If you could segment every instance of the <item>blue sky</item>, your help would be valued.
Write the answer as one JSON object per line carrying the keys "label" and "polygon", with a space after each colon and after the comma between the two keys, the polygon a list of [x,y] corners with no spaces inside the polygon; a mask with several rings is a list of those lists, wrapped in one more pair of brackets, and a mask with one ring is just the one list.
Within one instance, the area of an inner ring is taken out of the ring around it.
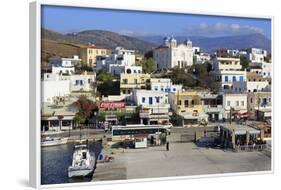
{"label": "blue sky", "polygon": [[270,19],[263,19],[235,17],[226,17],[185,14],[174,14],[133,11],[110,10],[106,9],[86,8],[51,6],[42,6],[42,27],[59,32],[64,33],[76,32],[94,29],[107,30],[131,36],[146,35],[169,35],[204,36],[209,37],[235,35],[258,33],[264,34],[267,38],[271,39],[271,23]]}

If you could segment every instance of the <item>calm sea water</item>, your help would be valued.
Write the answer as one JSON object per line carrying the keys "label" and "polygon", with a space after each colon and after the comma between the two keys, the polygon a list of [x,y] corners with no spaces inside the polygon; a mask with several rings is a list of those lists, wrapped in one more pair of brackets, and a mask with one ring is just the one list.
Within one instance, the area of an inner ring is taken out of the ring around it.
{"label": "calm sea water", "polygon": [[[70,143],[68,144],[50,147],[42,147],[41,150],[41,183],[44,184],[59,184],[63,183],[82,182],[86,182],[91,181],[92,178],[73,179],[69,179],[68,176],[68,168],[71,164],[72,162],[72,158],[74,143]],[[99,143],[90,143],[89,141],[90,145],[90,151],[91,149],[95,153],[96,157],[98,156],[101,150],[101,147]]]}

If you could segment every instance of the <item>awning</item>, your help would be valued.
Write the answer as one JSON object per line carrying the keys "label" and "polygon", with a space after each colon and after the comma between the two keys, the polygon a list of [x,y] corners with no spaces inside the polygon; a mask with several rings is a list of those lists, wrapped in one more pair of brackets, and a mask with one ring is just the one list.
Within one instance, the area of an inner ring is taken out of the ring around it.
{"label": "awning", "polygon": [[[75,116],[63,116],[62,120],[73,120]],[[53,116],[51,117],[50,117],[46,120],[50,121],[53,120],[51,121],[55,120],[59,120],[57,116]]]}

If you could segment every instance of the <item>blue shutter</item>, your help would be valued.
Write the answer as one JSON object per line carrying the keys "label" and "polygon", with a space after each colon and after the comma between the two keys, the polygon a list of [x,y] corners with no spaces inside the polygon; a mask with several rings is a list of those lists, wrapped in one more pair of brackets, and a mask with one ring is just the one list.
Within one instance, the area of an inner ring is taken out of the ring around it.
{"label": "blue shutter", "polygon": [[159,102],[160,97],[155,97],[156,99],[156,103],[160,103]]}
{"label": "blue shutter", "polygon": [[149,104],[152,105],[153,104],[153,100],[152,97],[149,97]]}
{"label": "blue shutter", "polygon": [[239,81],[244,81],[243,76],[240,76],[239,79]]}
{"label": "blue shutter", "polygon": [[225,76],[225,82],[228,82],[228,76]]}

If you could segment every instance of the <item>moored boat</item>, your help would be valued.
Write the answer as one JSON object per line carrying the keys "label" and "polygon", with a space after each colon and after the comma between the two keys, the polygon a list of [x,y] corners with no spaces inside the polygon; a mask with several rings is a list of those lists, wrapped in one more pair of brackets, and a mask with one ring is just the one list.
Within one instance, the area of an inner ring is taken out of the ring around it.
{"label": "moored boat", "polygon": [[72,164],[68,169],[68,176],[69,178],[82,177],[92,176],[93,173],[95,168],[96,162],[95,156],[94,152],[91,152],[88,146],[88,144],[78,144],[74,146],[73,157]]}
{"label": "moored boat", "polygon": [[65,144],[67,143],[68,138],[51,137],[50,137],[44,137],[46,138],[42,138],[41,141],[41,145],[42,147],[53,146]]}

